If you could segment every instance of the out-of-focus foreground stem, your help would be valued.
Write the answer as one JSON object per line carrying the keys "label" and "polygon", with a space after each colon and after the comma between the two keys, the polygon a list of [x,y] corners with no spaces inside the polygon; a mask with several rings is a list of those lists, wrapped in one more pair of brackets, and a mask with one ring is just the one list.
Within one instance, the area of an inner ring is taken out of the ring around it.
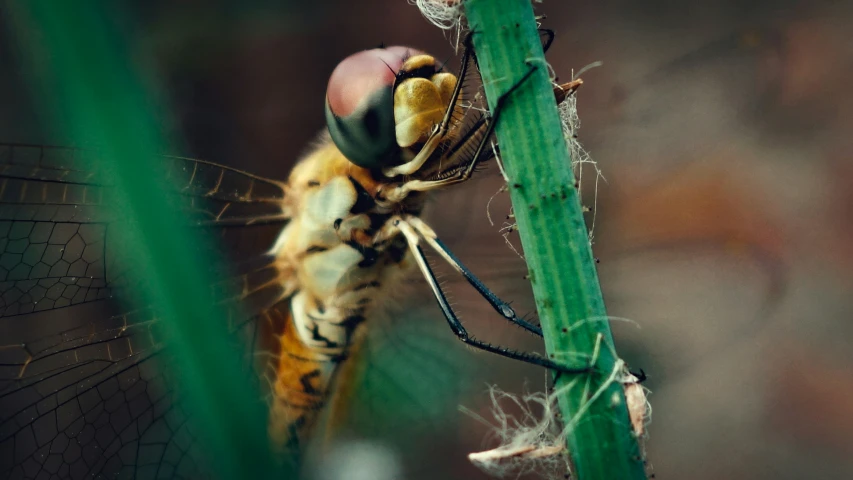
{"label": "out-of-focus foreground stem", "polygon": [[97,146],[97,156],[89,167],[100,173],[112,186],[106,203],[114,217],[123,220],[108,232],[119,236],[120,254],[136,277],[147,281],[146,287],[135,291],[134,305],[152,307],[170,335],[169,358],[177,361],[158,367],[180,371],[181,385],[172,385],[186,395],[188,403],[174,408],[187,407],[200,441],[207,447],[212,470],[223,478],[284,478],[271,455],[259,394],[240,367],[240,357],[227,335],[228,320],[212,294],[209,267],[214,259],[202,258],[207,240],[186,228],[179,212],[160,192],[169,191],[162,174],[157,176],[156,153],[167,151],[151,106],[158,104],[155,92],[145,88],[144,78],[151,77],[130,62],[137,58],[128,46],[126,35],[119,32],[121,10],[108,2],[51,2],[33,1],[10,5],[9,25],[14,30],[25,69],[34,71],[30,82],[54,132],[64,128],[78,142],[85,138]]}

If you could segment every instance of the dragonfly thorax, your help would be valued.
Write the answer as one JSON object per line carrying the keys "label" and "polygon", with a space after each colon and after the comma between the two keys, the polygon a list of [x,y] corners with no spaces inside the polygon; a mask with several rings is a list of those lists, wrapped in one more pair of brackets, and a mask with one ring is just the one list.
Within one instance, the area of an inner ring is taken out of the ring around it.
{"label": "dragonfly thorax", "polygon": [[297,213],[282,232],[273,251],[285,269],[295,272],[293,289],[307,294],[304,338],[309,345],[324,346],[337,354],[350,343],[350,332],[330,331],[328,335],[308,332],[318,325],[339,323],[342,316],[363,315],[372,304],[387,277],[403,267],[407,245],[389,219],[396,215],[419,215],[423,205],[423,195],[409,192],[404,197],[390,200],[383,196],[388,189],[387,183],[376,179],[371,171],[352,164],[330,143],[306,158],[294,169],[288,183],[288,197],[299,204],[292,209]]}
{"label": "dragonfly thorax", "polygon": [[[385,197],[386,191],[400,191],[389,187],[389,180],[375,177],[375,171],[353,165],[327,137],[325,143],[302,160],[293,170],[286,186],[285,210],[294,212],[270,253],[276,257],[276,265],[290,301],[290,319],[280,340],[291,352],[296,345],[304,349],[299,356],[280,356],[270,428],[273,439],[294,439],[293,429],[308,430],[314,417],[309,413],[320,408],[328,395],[328,390],[334,371],[361,337],[366,320],[370,318],[380,298],[395,286],[413,263],[405,240],[394,224],[394,217],[419,215],[423,206],[423,193],[407,192],[395,199]],[[293,390],[293,385],[310,386],[299,390]]]}

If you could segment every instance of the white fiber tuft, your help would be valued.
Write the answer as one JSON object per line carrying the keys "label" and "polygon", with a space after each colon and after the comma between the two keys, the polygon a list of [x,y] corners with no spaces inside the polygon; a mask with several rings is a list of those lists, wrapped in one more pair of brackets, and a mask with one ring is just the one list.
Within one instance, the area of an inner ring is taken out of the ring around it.
{"label": "white fiber tuft", "polygon": [[[596,390],[589,390],[590,384],[579,377],[572,379],[550,394],[539,392],[520,396],[500,390],[493,386],[489,387],[491,403],[490,420],[463,408],[463,412],[471,416],[492,429],[492,436],[497,439],[499,446],[489,450],[468,454],[469,460],[481,469],[494,476],[500,477],[517,476],[533,473],[550,480],[569,478],[570,470],[569,456],[565,446],[567,437],[589,414],[590,407],[597,401],[622,402],[619,396],[609,397],[605,394],[612,384],[617,383],[623,386],[634,432],[638,438],[645,437],[645,426],[649,420],[650,410],[646,395],[647,390],[639,384],[640,380],[628,371],[625,362],[617,358],[609,375]],[[588,399],[573,412],[561,412],[557,401],[571,389],[582,389],[582,398]],[[607,348],[615,356],[611,346],[605,342],[602,336],[598,334],[589,364],[596,364],[602,348]],[[613,422],[622,421],[614,417]]]}
{"label": "white fiber tuft", "polygon": [[429,22],[441,29],[450,32],[450,40],[456,50],[458,51],[463,25],[463,0],[408,0],[409,3],[415,5]]}
{"label": "white fiber tuft", "polygon": [[409,4],[416,5],[426,19],[439,28],[446,30],[458,29],[461,24],[463,15],[462,0],[409,0]]}
{"label": "white fiber tuft", "polygon": [[[590,243],[592,243],[597,212],[597,203],[599,180],[604,179],[603,175],[597,164],[583,147],[578,138],[578,132],[580,128],[580,120],[577,108],[577,91],[567,96],[558,106],[559,113],[564,137],[571,155],[571,162],[575,177],[578,183],[578,191],[582,192],[584,184],[584,166],[590,166],[595,174],[592,211],[593,215],[590,227],[589,235]],[[596,62],[582,68],[578,73],[573,75],[572,80],[580,80],[580,75],[592,68],[600,66],[602,62]],[[559,86],[555,82],[554,87]]]}
{"label": "white fiber tuft", "polygon": [[500,390],[494,386],[489,386],[492,422],[467,410],[462,410],[493,429],[493,437],[497,438],[500,447],[489,450],[468,454],[469,460],[485,472],[497,477],[518,476],[535,472],[545,478],[565,478],[564,474],[570,471],[561,424],[558,419],[559,410],[555,396],[539,392],[525,395],[521,397]]}

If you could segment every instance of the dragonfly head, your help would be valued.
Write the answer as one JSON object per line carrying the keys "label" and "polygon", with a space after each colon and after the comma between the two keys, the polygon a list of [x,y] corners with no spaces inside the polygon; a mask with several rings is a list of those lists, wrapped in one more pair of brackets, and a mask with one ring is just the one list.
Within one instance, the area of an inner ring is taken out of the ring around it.
{"label": "dragonfly head", "polygon": [[327,91],[325,111],[329,134],[339,150],[354,164],[369,169],[380,169],[404,164],[413,158],[445,115],[457,82],[456,75],[440,71],[435,58],[416,50],[398,46],[358,52],[340,63],[331,75]]}

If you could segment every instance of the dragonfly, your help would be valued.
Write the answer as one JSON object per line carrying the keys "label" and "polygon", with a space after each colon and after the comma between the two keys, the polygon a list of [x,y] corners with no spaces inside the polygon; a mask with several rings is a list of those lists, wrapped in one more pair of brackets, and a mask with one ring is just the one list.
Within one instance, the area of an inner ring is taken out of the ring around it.
{"label": "dragonfly", "polygon": [[[264,225],[276,230],[273,244],[261,257],[238,264],[235,277],[216,286],[241,292],[222,303],[237,302],[252,318],[236,320],[231,330],[246,332],[262,355],[257,374],[268,385],[269,436],[273,446],[296,451],[312,437],[322,408],[337,401],[341,371],[362,341],[387,292],[415,270],[424,277],[453,335],[469,346],[511,359],[566,373],[586,372],[585,368],[569,367],[541,356],[486,343],[467,332],[425,257],[424,246],[430,247],[471,285],[503,319],[541,337],[541,329],[520,316],[472,273],[449,249],[421,217],[428,193],[463,183],[496,154],[491,145],[502,107],[536,69],[532,69],[503,95],[491,113],[472,107],[471,84],[476,84],[476,60],[470,41],[466,41],[458,74],[447,73],[434,57],[406,47],[379,48],[354,54],[339,64],[330,77],[325,107],[327,128],[316,146],[295,165],[287,181],[269,180],[238,169],[196,159],[169,157],[167,174],[177,179],[193,225],[225,229]],[[117,402],[168,402],[169,393],[131,392],[137,386],[168,380],[170,373],[149,368],[147,361],[167,347],[157,339],[158,318],[145,308],[102,318],[70,330],[50,331],[50,320],[45,320],[46,333],[37,341],[0,345],[0,449],[10,453],[0,457],[0,475],[29,478],[32,471],[69,475],[73,468],[87,475],[110,475],[122,471],[129,452],[119,447],[145,435],[154,422],[129,417]],[[142,280],[122,270],[108,232],[119,219],[104,217],[105,179],[82,168],[71,167],[86,151],[34,145],[2,144],[0,174],[0,230],[4,234],[0,274],[0,318],[11,319],[24,315],[54,316],[67,307],[91,304],[95,316],[104,314],[94,307],[133,290]],[[102,458],[80,465],[81,437],[87,435],[81,401],[116,412],[110,419],[117,426],[102,439]],[[560,103],[578,82],[555,88],[555,101]],[[44,455],[44,442],[65,455]],[[123,377],[145,380],[124,386]]]}

